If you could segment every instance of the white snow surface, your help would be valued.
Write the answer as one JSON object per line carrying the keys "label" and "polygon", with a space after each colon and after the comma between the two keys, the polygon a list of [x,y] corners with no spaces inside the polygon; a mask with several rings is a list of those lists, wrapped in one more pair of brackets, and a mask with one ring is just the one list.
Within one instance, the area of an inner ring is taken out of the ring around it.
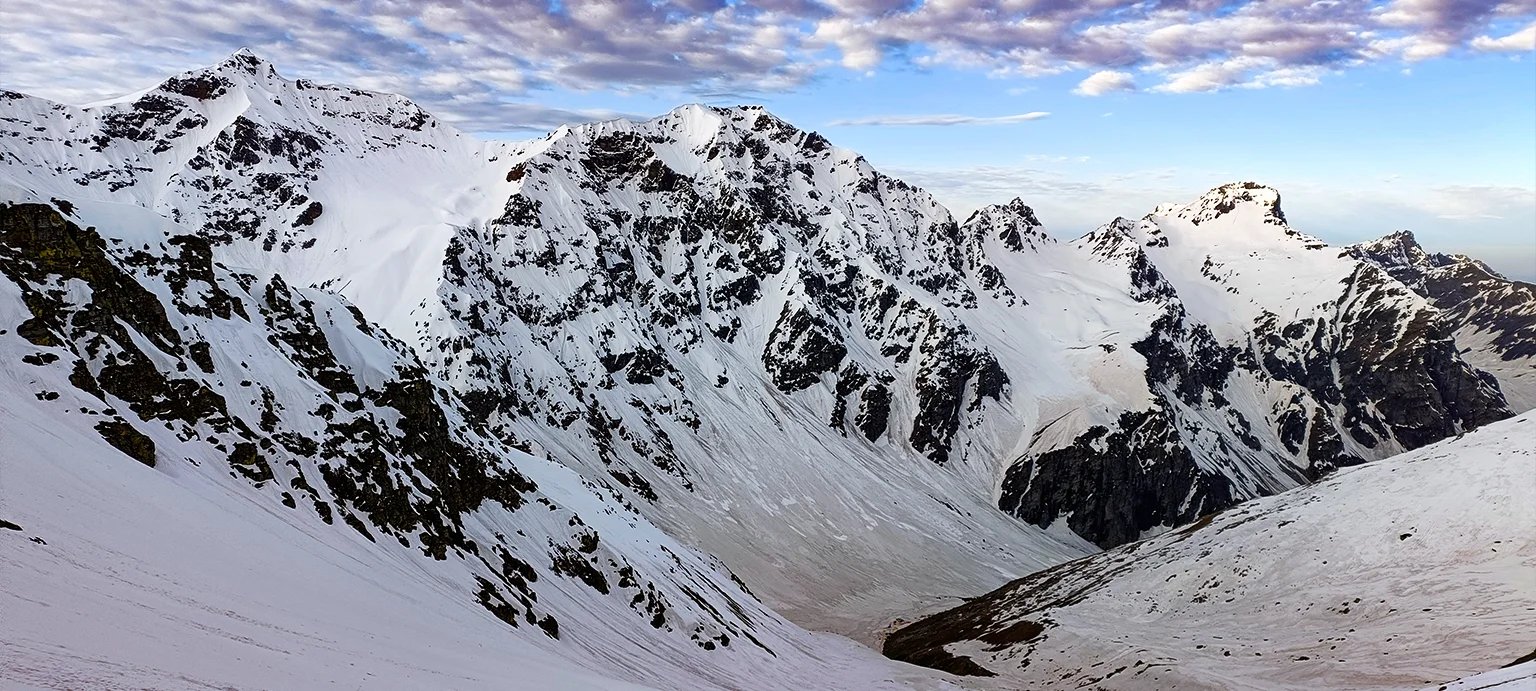
{"label": "white snow surface", "polygon": [[1461,678],[1448,683],[1426,687],[1423,691],[1476,691],[1488,689],[1500,691],[1531,691],[1536,688],[1536,661],[1531,661]]}
{"label": "white snow surface", "polygon": [[1509,663],[1531,653],[1536,596],[1536,412],[1381,461],[1343,470],[1318,484],[1247,502],[1206,522],[1059,567],[980,599],[984,631],[999,631],[1025,620],[1045,624],[1042,637],[999,646],[976,640],[953,642],[945,650],[968,657],[1000,676],[976,682],[986,688],[1040,688],[1289,690],[1293,689],[1530,688],[1531,664],[1443,683]]}
{"label": "white snow surface", "polygon": [[[365,688],[369,689],[950,688],[925,670],[897,665],[844,638],[803,632],[761,610],[754,615],[776,633],[762,636],[777,657],[754,650],[716,658],[626,637],[610,611],[584,603],[577,592],[568,603],[552,605],[575,644],[536,640],[481,610],[458,580],[459,564],[431,562],[407,550],[380,548],[348,530],[293,518],[290,512],[211,469],[216,459],[149,469],[123,456],[54,405],[7,396],[0,404],[6,423],[4,451],[0,451],[0,507],[23,531],[0,530],[0,621],[0,685],[6,688],[189,689]],[[609,539],[665,546],[672,541],[643,523],[628,535],[601,511],[582,514]],[[7,360],[6,389],[59,385],[40,379]],[[539,481],[552,490],[567,472],[551,468]],[[540,465],[523,458],[524,469]]]}

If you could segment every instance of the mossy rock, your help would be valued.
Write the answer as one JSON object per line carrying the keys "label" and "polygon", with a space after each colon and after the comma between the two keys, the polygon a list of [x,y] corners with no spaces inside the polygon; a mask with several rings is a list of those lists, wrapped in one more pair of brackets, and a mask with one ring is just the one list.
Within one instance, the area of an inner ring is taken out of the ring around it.
{"label": "mossy rock", "polygon": [[125,421],[119,420],[111,420],[98,423],[95,428],[109,444],[138,461],[150,467],[154,467],[156,462],[154,443],[149,437],[141,433]]}
{"label": "mossy rock", "polygon": [[236,443],[228,459],[230,466],[252,481],[259,483],[273,479],[273,472],[264,457],[259,453],[255,444],[247,442]]}

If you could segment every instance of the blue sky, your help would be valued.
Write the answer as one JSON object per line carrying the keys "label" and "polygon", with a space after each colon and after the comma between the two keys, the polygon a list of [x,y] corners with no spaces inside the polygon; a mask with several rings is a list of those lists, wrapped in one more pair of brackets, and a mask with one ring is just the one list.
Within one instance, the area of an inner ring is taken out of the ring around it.
{"label": "blue sky", "polygon": [[763,104],[788,121],[865,154],[877,167],[928,188],[960,215],[982,204],[1023,197],[1058,235],[1078,235],[1118,215],[1139,216],[1161,201],[1186,201],[1223,181],[1256,180],[1280,188],[1293,226],[1338,244],[1411,228],[1427,247],[1477,255],[1512,277],[1536,279],[1536,0],[1271,0],[1267,2],[992,0],[457,0],[253,1],[12,0],[0,32],[0,86],[76,104],[144,88],[175,72],[212,63],[247,45],[286,74],[407,94],[440,115],[484,136],[525,137],[564,123],[620,115],[655,115],[684,102]]}

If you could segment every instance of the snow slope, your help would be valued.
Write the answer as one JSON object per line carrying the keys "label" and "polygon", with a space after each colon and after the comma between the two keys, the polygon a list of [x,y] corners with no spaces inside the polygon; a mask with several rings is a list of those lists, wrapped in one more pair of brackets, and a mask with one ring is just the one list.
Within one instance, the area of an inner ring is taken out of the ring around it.
{"label": "snow slope", "polygon": [[1444,684],[1427,687],[1425,691],[1474,691],[1486,689],[1495,689],[1499,691],[1528,691],[1536,688],[1536,662],[1526,662],[1466,677]]}
{"label": "snow slope", "polygon": [[1246,503],[1182,529],[1034,574],[966,605],[898,630],[884,648],[893,657],[981,675],[994,674],[994,688],[1399,689],[1436,684],[1506,664],[1530,653],[1536,599],[1536,412],[1372,464],[1346,469],[1314,485]]}
{"label": "snow slope", "polygon": [[[199,474],[191,465],[167,471],[142,467],[92,435],[59,424],[58,412],[41,405],[21,410],[7,402],[4,411],[8,425],[3,463],[4,518],[22,526],[20,531],[0,530],[0,618],[7,622],[0,646],[0,686],[10,689],[366,688],[371,689],[912,688],[950,688],[925,673],[884,664],[867,649],[835,636],[800,633],[781,641],[767,640],[777,654],[751,663],[738,656],[712,663],[676,649],[651,650],[590,629],[613,624],[582,619],[602,613],[551,605],[563,623],[562,636],[588,638],[585,645],[542,644],[481,609],[454,572],[400,550],[382,551],[348,530],[291,520],[244,488]],[[67,497],[71,511],[56,510]]]}
{"label": "snow slope", "polygon": [[497,216],[510,186],[500,159],[515,155],[524,144],[479,141],[442,123],[403,97],[280,77],[269,63],[243,50],[215,66],[179,75],[138,96],[82,109],[10,92],[0,93],[4,179],[36,196],[73,200],[87,214],[113,218],[121,204],[145,208],[203,234],[219,246],[220,260],[264,274],[281,273],[300,286],[335,280],[333,287],[393,333],[406,337],[415,325],[410,312],[435,291],[444,251],[454,226]]}

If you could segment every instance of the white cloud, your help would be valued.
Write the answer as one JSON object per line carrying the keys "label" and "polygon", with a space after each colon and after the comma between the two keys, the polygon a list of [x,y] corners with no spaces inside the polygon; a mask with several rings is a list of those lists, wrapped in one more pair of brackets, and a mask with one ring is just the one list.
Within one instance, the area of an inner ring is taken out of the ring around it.
{"label": "white cloud", "polygon": [[1025,156],[1025,160],[1032,162],[1048,163],[1087,162],[1092,159],[1087,156],[1056,156],[1040,154],[1030,154]]}
{"label": "white cloud", "polygon": [[1442,220],[1501,219],[1530,214],[1530,209],[1536,209],[1536,190],[1509,186],[1481,186],[1458,185],[1433,188],[1428,195],[1422,195],[1413,200],[1414,206]]}
{"label": "white cloud", "polygon": [[1319,66],[1283,66],[1271,58],[1239,58],[1228,61],[1205,63],[1184,71],[1174,73],[1162,84],[1153,87],[1153,91],[1168,93],[1189,93],[1218,91],[1230,88],[1241,88],[1294,87],[1316,84],[1329,69]]}
{"label": "white cloud", "polygon": [[1471,46],[1477,50],[1487,52],[1527,52],[1536,50],[1536,21],[1515,33],[1499,38],[1494,38],[1487,36],[1479,36],[1472,40]]}
{"label": "white cloud", "polygon": [[1036,111],[1022,114],[992,117],[984,117],[948,114],[924,115],[896,115],[863,117],[837,120],[829,122],[826,126],[944,126],[967,125],[990,125],[1011,124],[1041,119],[1050,116],[1049,112]]}
{"label": "white cloud", "polygon": [[520,103],[511,102],[498,105],[498,114],[502,123],[502,131],[509,132],[525,131],[546,132],[557,128],[562,125],[572,125],[589,122],[619,119],[642,120],[651,116],[600,109],[582,109],[574,110],[548,107],[531,103]]}
{"label": "white cloud", "polygon": [[1251,61],[1234,60],[1223,63],[1205,63],[1173,75],[1164,83],[1153,88],[1154,91],[1173,93],[1189,93],[1213,91],[1235,86],[1241,82],[1246,72],[1253,67]]}
{"label": "white cloud", "polygon": [[1132,73],[1153,90],[1172,93],[1311,84],[1328,74],[1383,60],[1431,60],[1469,51],[1528,52],[1536,42],[1536,3],[1531,0],[1247,0],[1224,2],[1205,0],[1063,2],[1058,0],[569,0],[549,4],[538,0],[178,0],[167,4],[132,0],[7,0],[0,30],[0,82],[4,87],[70,102],[90,101],[147,87],[169,74],[210,64],[246,45],[292,74],[399,91],[473,130],[502,127],[499,104],[546,90],[691,93],[795,89],[829,70],[876,71],[891,61],[1028,78],[1083,69],[1094,73],[1075,88],[1083,96],[1136,87]]}
{"label": "white cloud", "polygon": [[1095,73],[1086,78],[1074,89],[1073,93],[1084,96],[1098,96],[1106,93],[1136,90],[1135,78],[1128,72],[1110,70],[1103,70]]}
{"label": "white cloud", "polygon": [[1149,171],[1097,178],[1082,177],[1064,172],[1021,166],[969,166],[949,168],[881,168],[887,172],[929,190],[960,219],[985,205],[1019,197],[1036,210],[1050,232],[1060,237],[1075,237],[1090,231],[1118,215],[1134,218],[1145,214],[1159,203],[1188,197],[1190,201],[1219,182],[1212,177],[1210,184],[1196,183],[1187,189],[1169,182],[1167,171]]}

